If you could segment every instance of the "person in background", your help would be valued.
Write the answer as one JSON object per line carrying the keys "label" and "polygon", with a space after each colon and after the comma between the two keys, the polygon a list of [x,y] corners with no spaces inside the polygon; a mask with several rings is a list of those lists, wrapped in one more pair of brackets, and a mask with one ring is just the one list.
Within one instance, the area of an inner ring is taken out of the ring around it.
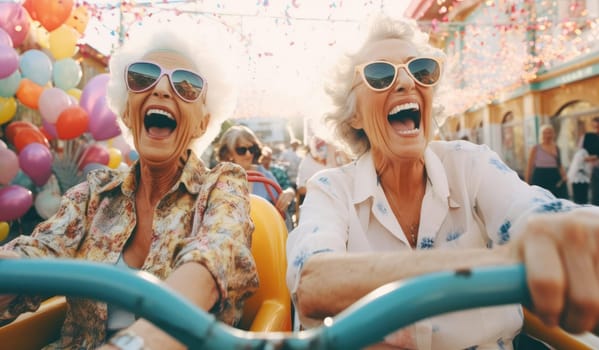
{"label": "person in background", "polygon": [[539,186],[548,190],[557,197],[562,198],[568,198],[567,187],[567,176],[561,161],[560,151],[555,142],[555,131],[552,125],[546,124],[539,128],[540,143],[531,148],[529,155],[527,169],[525,176],[525,181],[530,184]]}
{"label": "person in background", "polygon": [[[0,248],[0,258],[63,258],[84,259],[111,264],[123,269],[143,270],[154,275],[198,307],[211,312],[221,321],[233,325],[240,319],[244,301],[258,286],[256,267],[250,248],[251,236],[254,226],[251,220],[248,186],[244,169],[232,163],[223,163],[210,170],[199,160],[203,145],[208,145],[217,134],[222,121],[230,117],[235,105],[233,79],[228,75],[233,64],[226,59],[231,56],[224,38],[226,31],[179,18],[169,23],[145,22],[111,57],[107,95],[110,105],[130,133],[140,159],[124,172],[106,168],[90,172],[86,181],[66,191],[57,214],[38,225],[30,236],[19,236]],[[140,349],[185,349],[183,345],[152,324],[116,306],[92,300],[67,297],[68,307],[60,338],[45,349],[131,349],[131,344],[138,344]],[[37,309],[43,298],[29,295],[0,295],[0,321],[8,322],[21,313]],[[190,31],[198,35],[189,36]]]}
{"label": "person in background", "polygon": [[[599,329],[599,277],[596,266],[599,256],[599,208],[579,206],[523,181],[486,146],[463,141],[434,141],[433,106],[436,88],[442,76],[444,54],[429,44],[427,35],[412,20],[395,20],[379,14],[374,18],[362,44],[335,65],[336,73],[327,89],[335,108],[326,115],[324,127],[333,131],[341,144],[357,160],[344,166],[322,170],[307,181],[307,192],[298,226],[290,233],[287,244],[287,283],[303,327],[312,327],[337,314],[376,288],[401,279],[441,270],[467,269],[476,266],[524,263],[532,299],[531,309],[549,325],[559,325],[574,333]],[[521,305],[508,305],[456,312],[427,319],[393,333],[384,339],[378,348],[417,349],[511,349],[513,340],[523,326]]]}
{"label": "person in background", "polygon": [[[262,145],[260,141],[253,131],[245,126],[239,125],[235,125],[226,130],[221,137],[217,154],[220,162],[232,162],[237,164],[247,171],[256,171],[261,173],[262,175],[275,182],[277,181],[273,174],[259,163],[262,152]],[[268,200],[282,213],[286,213],[295,196],[295,194],[291,188],[283,192],[280,195],[273,190],[269,191],[266,184],[261,182],[250,182],[250,192],[260,196]]]}
{"label": "person in background", "polygon": [[[594,205],[599,205],[599,157],[595,153],[599,153],[599,137],[595,141],[591,148],[597,152],[592,152],[586,159],[592,166],[591,179],[590,183],[591,191],[591,203]],[[592,121],[593,132],[599,136],[599,120],[599,116],[595,116]]]}
{"label": "person in background", "polygon": [[567,176],[571,184],[573,196],[573,201],[579,204],[585,204],[589,203],[589,187],[591,179],[592,165],[587,160],[590,156],[590,152],[594,152],[593,147],[597,142],[596,140],[598,136],[594,133],[585,133],[582,137],[579,148],[575,153],[568,169]]}
{"label": "person in background", "polygon": [[[261,164],[264,168],[272,173],[283,192],[287,192],[295,198],[295,192],[286,171],[280,166],[276,164],[273,164],[273,153],[272,149],[268,146],[262,146],[262,155],[260,161]],[[292,218],[295,214],[295,201],[294,199],[288,207],[286,213],[286,217]],[[293,220],[286,220],[287,228],[289,230],[293,229],[294,224]]]}
{"label": "person in background", "polygon": [[284,165],[289,179],[294,190],[297,190],[297,178],[299,165],[302,159],[302,158],[298,153],[298,149],[302,143],[298,140],[294,138],[290,142],[290,146],[282,152],[279,158],[279,162]]}

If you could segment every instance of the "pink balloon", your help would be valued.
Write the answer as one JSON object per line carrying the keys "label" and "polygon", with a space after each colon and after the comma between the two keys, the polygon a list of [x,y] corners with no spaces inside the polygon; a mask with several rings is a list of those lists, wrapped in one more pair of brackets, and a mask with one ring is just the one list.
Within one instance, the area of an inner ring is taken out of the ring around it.
{"label": "pink balloon", "polygon": [[11,221],[22,217],[31,207],[33,203],[33,197],[32,192],[25,188],[17,185],[10,185],[0,189],[0,221]]}
{"label": "pink balloon", "polygon": [[121,131],[118,125],[116,116],[108,106],[106,99],[106,96],[101,96],[96,103],[89,117],[89,123],[88,127],[91,134],[95,140],[100,141],[109,139],[117,136],[121,134]]}
{"label": "pink balloon", "polygon": [[60,114],[63,111],[72,104],[72,100],[66,92],[59,88],[49,88],[44,90],[40,96],[38,104],[39,106],[38,108],[44,120],[50,123],[56,123],[57,120]]}
{"label": "pink balloon", "polygon": [[6,78],[13,74],[19,67],[19,56],[13,47],[8,45],[0,44],[0,79]]}
{"label": "pink balloon", "polygon": [[95,76],[86,84],[82,91],[79,101],[80,106],[83,108],[91,115],[95,105],[99,98],[106,95],[106,90],[109,78],[109,76],[106,72]]}
{"label": "pink balloon", "polygon": [[6,45],[12,47],[13,47],[13,43],[11,38],[10,36],[4,29],[0,28],[0,45]]}
{"label": "pink balloon", "polygon": [[20,46],[28,35],[30,28],[30,18],[28,13],[20,4],[13,2],[0,2],[0,26],[10,37],[15,48]]}
{"label": "pink balloon", "polygon": [[16,176],[19,170],[19,163],[18,158],[14,151],[7,148],[0,147],[0,169],[2,169],[0,172],[0,184],[4,185],[9,184],[12,179]]}
{"label": "pink balloon", "polygon": [[52,174],[52,165],[53,157],[50,151],[46,146],[36,142],[26,145],[19,153],[19,163],[22,171],[29,176],[35,185],[40,186],[44,185],[48,180]]}
{"label": "pink balloon", "polygon": [[79,170],[83,170],[88,164],[92,163],[96,163],[104,165],[107,165],[109,161],[109,153],[107,149],[103,145],[99,144],[92,144],[86,148],[81,157],[79,161]]}

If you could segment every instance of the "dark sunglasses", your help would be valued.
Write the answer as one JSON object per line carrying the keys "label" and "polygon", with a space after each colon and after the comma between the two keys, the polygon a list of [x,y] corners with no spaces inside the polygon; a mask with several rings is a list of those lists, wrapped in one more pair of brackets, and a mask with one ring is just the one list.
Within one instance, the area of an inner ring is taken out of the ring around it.
{"label": "dark sunglasses", "polygon": [[248,151],[253,155],[259,154],[260,150],[260,149],[257,145],[253,145],[249,147],[237,147],[235,148],[235,152],[240,156],[241,156],[245,155]]}
{"label": "dark sunglasses", "polygon": [[405,63],[396,65],[386,61],[377,61],[369,62],[356,66],[355,70],[359,72],[364,82],[374,91],[383,91],[391,87],[396,80],[400,68],[404,68],[410,77],[417,83],[426,87],[434,86],[438,83],[441,73],[441,64],[436,58],[420,57],[411,59]]}
{"label": "dark sunglasses", "polygon": [[183,100],[187,102],[193,102],[199,98],[206,88],[207,84],[203,78],[198,74],[189,70],[179,68],[170,70],[166,69],[155,63],[151,62],[144,62],[140,61],[131,64],[127,66],[125,74],[127,88],[131,91],[137,93],[147,91],[155,85],[163,75],[168,75],[171,86],[177,95]]}

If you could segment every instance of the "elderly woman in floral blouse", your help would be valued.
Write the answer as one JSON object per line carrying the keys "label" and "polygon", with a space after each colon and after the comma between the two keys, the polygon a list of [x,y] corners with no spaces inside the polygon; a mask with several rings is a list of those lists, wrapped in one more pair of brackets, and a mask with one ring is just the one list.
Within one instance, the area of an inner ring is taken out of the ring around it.
{"label": "elderly woman in floral blouse", "polygon": [[[198,306],[215,314],[219,320],[233,325],[240,318],[243,302],[258,286],[255,264],[250,249],[253,226],[250,217],[248,186],[243,168],[231,163],[222,163],[209,171],[195,154],[216,136],[222,120],[230,116],[234,105],[233,87],[226,84],[235,80],[227,76],[234,65],[227,63],[226,47],[221,47],[222,37],[202,27],[191,30],[194,24],[178,19],[165,25],[145,25],[112,56],[110,63],[109,101],[131,133],[139,158],[129,171],[101,170],[91,173],[85,182],[70,189],[64,196],[57,214],[37,226],[31,236],[20,236],[0,248],[0,257],[62,257],[98,261],[152,273]],[[125,340],[134,339],[140,348],[175,349],[185,347],[146,321],[114,306],[90,300],[68,298],[69,307],[59,340],[48,348],[73,349],[92,349],[102,345],[106,349],[120,349]],[[40,302],[40,297],[18,296],[1,296],[0,301],[0,321],[12,319],[22,312],[36,309]],[[191,31],[197,35],[187,35]]]}

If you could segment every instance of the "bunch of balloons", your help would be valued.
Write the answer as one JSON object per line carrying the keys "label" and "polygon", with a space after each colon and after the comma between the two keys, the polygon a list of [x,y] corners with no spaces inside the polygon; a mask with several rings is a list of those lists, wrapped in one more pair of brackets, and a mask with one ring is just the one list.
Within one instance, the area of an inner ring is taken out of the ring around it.
{"label": "bunch of balloons", "polygon": [[[72,58],[77,51],[77,41],[84,32],[88,21],[86,5],[74,6],[73,0],[27,0],[22,4],[11,2],[0,2],[0,125],[4,131],[4,140],[0,140],[0,229],[0,242],[5,238],[11,221],[18,220],[34,206],[40,217],[45,219],[54,214],[58,207],[60,197],[67,189],[81,181],[89,170],[102,166],[117,168],[136,159],[136,154],[124,140],[117,123],[116,115],[107,107],[106,96],[107,74],[99,74],[88,81],[82,89],[78,88],[82,75],[80,63]],[[23,118],[33,114],[37,118]]]}

